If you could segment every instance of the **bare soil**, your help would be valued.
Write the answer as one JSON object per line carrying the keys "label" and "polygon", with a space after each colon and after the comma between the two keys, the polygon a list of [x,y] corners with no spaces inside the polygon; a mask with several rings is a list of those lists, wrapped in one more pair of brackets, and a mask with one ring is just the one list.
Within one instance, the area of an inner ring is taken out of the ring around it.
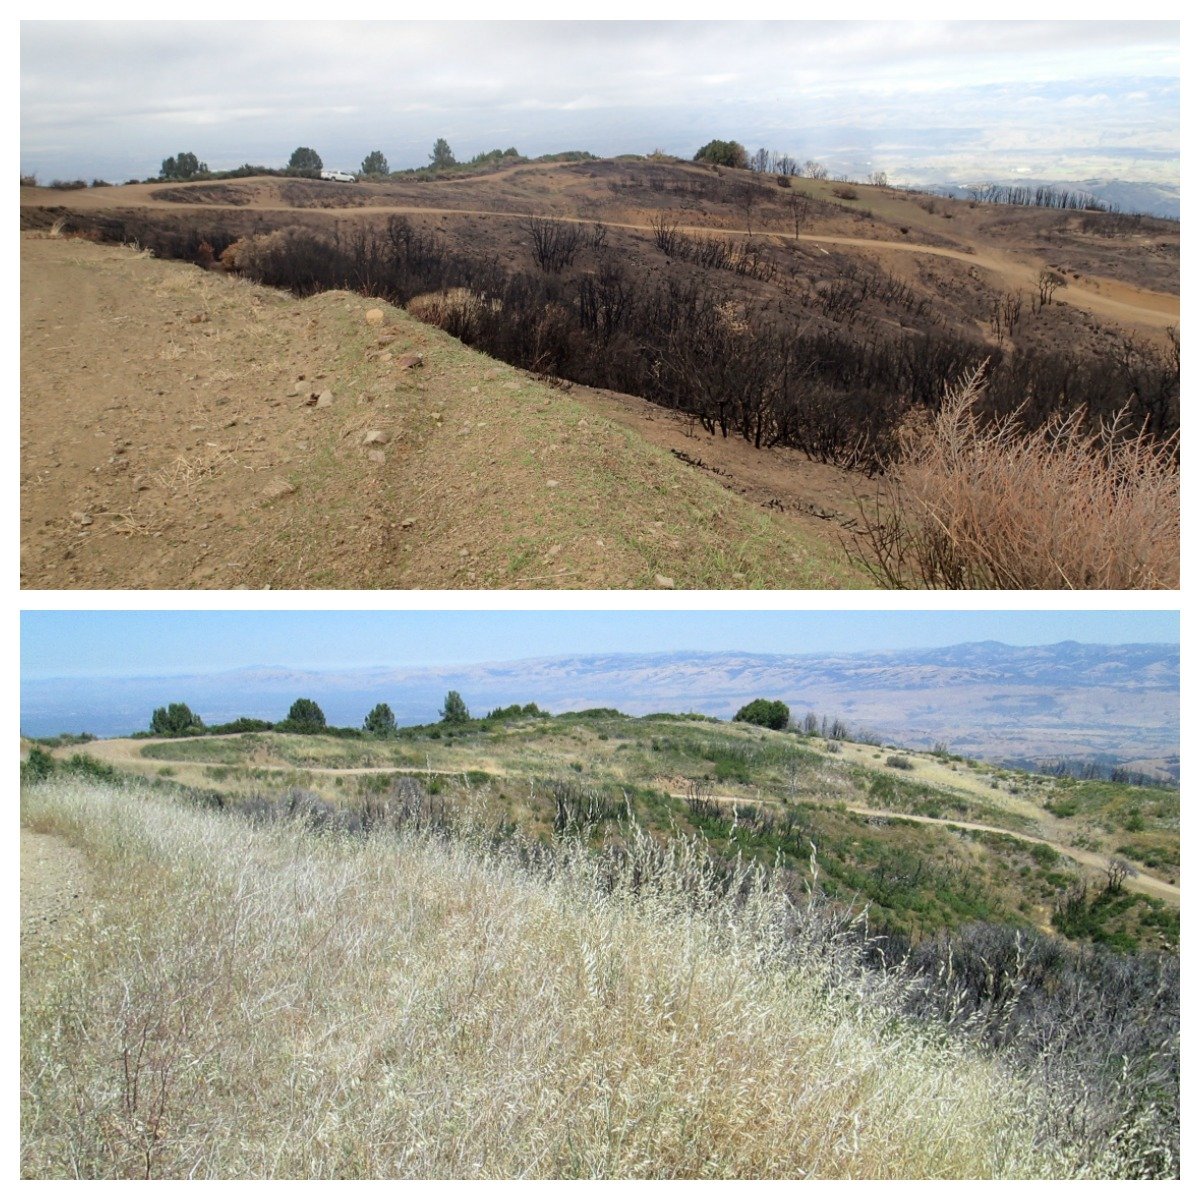
{"label": "bare soil", "polygon": [[89,868],[83,855],[59,836],[31,830],[22,826],[20,832],[20,870],[21,942],[22,956],[40,950],[56,941],[56,928],[77,917],[89,891]]}
{"label": "bare soil", "polygon": [[663,408],[641,398],[600,389],[576,387],[571,392],[607,419],[629,426],[646,442],[666,449],[681,462],[763,508],[788,514],[821,537],[821,522],[828,534],[850,533],[859,526],[862,505],[869,505],[877,491],[877,484],[861,474],[810,461],[800,451],[780,446],[757,450],[742,438],[707,434],[692,417]]}
{"label": "bare soil", "polygon": [[[627,398],[558,389],[481,355],[388,305],[336,291],[305,300],[125,248],[28,233],[22,239],[22,584],[36,588],[834,587],[866,583],[849,564],[826,511],[852,515],[857,491],[849,475],[806,465],[790,454],[767,455],[753,470],[743,448],[707,440],[695,466],[672,455],[669,448],[699,446],[668,414]],[[784,486],[783,477],[804,471],[806,482]]]}

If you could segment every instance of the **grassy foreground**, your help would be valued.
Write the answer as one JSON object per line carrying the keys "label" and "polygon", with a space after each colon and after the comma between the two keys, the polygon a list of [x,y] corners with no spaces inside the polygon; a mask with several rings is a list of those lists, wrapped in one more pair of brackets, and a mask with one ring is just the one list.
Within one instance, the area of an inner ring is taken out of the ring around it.
{"label": "grassy foreground", "polygon": [[1116,1150],[1087,1154],[1055,1142],[1048,1099],[1030,1082],[938,1031],[898,1017],[904,979],[858,966],[846,933],[820,904],[794,905],[760,872],[724,888],[686,842],[666,852],[636,837],[623,856],[606,862],[569,843],[532,865],[519,844],[409,832],[316,836],[291,823],[259,824],[171,801],[152,789],[61,778],[26,789],[22,817],[28,828],[60,835],[84,851],[91,868],[82,909],[45,944],[28,944],[22,958],[22,1175],[29,1177],[1003,1177],[1122,1173]]}

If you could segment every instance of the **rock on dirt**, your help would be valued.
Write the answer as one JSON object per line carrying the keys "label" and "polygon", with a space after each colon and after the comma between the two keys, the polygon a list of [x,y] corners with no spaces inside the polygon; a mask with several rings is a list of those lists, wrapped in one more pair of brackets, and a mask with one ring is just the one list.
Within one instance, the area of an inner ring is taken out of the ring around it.
{"label": "rock on dirt", "polygon": [[274,478],[263,488],[262,495],[266,500],[275,500],[294,493],[296,489],[294,485],[285,480],[278,478]]}

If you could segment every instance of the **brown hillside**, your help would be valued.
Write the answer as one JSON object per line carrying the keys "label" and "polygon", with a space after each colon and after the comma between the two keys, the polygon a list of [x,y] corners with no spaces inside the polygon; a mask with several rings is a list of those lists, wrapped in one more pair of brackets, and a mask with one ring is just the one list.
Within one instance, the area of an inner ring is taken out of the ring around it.
{"label": "brown hillside", "polygon": [[[954,201],[874,186],[764,176],[674,161],[620,160],[510,165],[493,171],[346,184],[278,177],[76,190],[21,189],[22,228],[138,246],[219,270],[213,273],[31,233],[23,245],[23,579],[27,586],[470,587],[818,587],[862,584],[841,545],[878,483],[838,467],[886,472],[895,463],[907,416],[935,410],[958,378],[987,362],[986,410],[1038,427],[1083,407],[1092,425],[1118,417],[1166,441],[1178,427],[1178,224],[1147,218]],[[483,359],[387,305],[336,291],[305,300],[226,279],[221,264],[303,296],[330,286],[386,296],[494,356]],[[575,246],[562,262],[545,259],[545,237]]]}
{"label": "brown hillside", "polygon": [[[339,291],[304,300],[118,247],[28,234],[22,241],[22,582],[24,587],[186,588],[830,587],[863,582],[845,562],[831,516],[854,513],[854,492],[843,472],[817,467],[786,493],[788,515],[773,486],[787,455],[738,466],[743,446],[721,458],[718,443],[691,438],[662,411],[624,398],[558,390],[470,350],[394,308]],[[691,446],[695,466],[670,454],[671,445]]]}
{"label": "brown hillside", "polygon": [[756,237],[787,279],[816,286],[843,275],[848,263],[866,264],[896,273],[932,302],[938,315],[956,326],[984,322],[990,295],[1035,289],[1038,272],[1048,266],[1063,273],[1069,283],[1055,298],[1068,313],[1042,314],[1039,330],[1025,329],[1020,336],[1033,343],[1075,327],[1100,340],[1121,328],[1154,331],[1179,321],[1179,225],[1164,220],[956,201],[884,187],[793,178],[780,185],[773,177],[685,163],[600,160],[594,162],[525,164],[473,175],[344,184],[272,177],[186,184],[144,184],[75,191],[22,188],[22,216],[28,225],[71,213],[82,226],[102,216],[112,220],[140,218],[247,233],[298,223],[320,228],[348,219],[379,223],[401,213],[468,249],[490,252],[514,267],[530,263],[521,223],[531,215],[606,226],[623,255],[663,271],[662,254],[650,254],[646,234],[664,217],[682,229],[732,238]]}

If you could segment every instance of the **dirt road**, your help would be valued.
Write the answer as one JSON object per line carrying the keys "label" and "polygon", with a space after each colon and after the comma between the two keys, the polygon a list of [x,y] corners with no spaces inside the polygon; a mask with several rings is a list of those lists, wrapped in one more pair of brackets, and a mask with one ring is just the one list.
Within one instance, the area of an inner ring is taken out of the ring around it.
{"label": "dirt road", "polygon": [[[388,215],[491,218],[507,220],[550,219],[568,223],[652,233],[650,224],[535,212],[461,207],[429,207],[414,205],[366,205],[348,208],[302,209],[256,197],[247,204],[202,203],[192,204],[160,199],[151,194],[163,185],[142,185],[125,189],[136,207],[208,214],[219,210],[240,211],[249,208],[262,212],[282,213],[302,211],[336,220],[351,216],[384,216]],[[996,276],[1001,289],[1022,292],[1037,291],[1037,276],[1046,264],[989,248],[982,253],[912,241],[895,241],[838,235],[794,234],[762,230],[755,235],[773,239],[852,248],[895,254],[934,256],[964,262]],[[1132,287],[1113,279],[1091,276],[1068,282],[1055,296],[1056,301],[1105,317],[1160,330],[1180,324],[1179,297]],[[101,189],[69,194],[69,206],[95,210],[113,207],[113,200]],[[740,238],[746,236],[741,228],[679,225],[679,232],[697,236]],[[491,177],[495,179],[526,168],[516,166]]]}

